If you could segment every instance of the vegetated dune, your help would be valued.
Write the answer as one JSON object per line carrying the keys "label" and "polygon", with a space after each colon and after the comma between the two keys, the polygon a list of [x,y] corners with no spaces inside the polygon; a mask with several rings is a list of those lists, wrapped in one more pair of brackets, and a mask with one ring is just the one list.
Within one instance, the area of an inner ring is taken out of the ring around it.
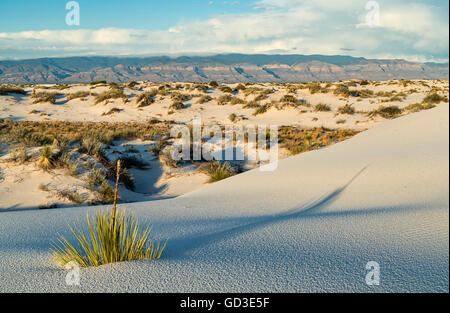
{"label": "vegetated dune", "polygon": [[[0,213],[0,292],[87,292],[91,291],[126,292],[427,292],[448,292],[449,288],[449,109],[446,103],[433,109],[416,113],[387,122],[342,143],[280,161],[278,169],[273,172],[251,171],[203,188],[180,198],[127,205],[142,221],[152,223],[155,236],[169,239],[162,260],[114,264],[94,269],[81,270],[81,286],[65,286],[66,271],[55,266],[49,260],[49,243],[57,238],[57,234],[71,235],[66,223],[84,222],[86,212],[94,213],[98,208],[79,208],[56,210]],[[369,286],[365,284],[366,263],[374,261],[380,264],[380,286]]]}

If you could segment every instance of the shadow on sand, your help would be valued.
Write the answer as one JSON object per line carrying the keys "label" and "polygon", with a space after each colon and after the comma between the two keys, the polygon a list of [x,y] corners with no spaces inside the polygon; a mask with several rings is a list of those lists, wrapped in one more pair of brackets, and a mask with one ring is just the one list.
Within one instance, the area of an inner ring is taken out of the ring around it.
{"label": "shadow on sand", "polygon": [[[216,243],[238,235],[256,230],[267,226],[273,224],[289,220],[324,215],[332,215],[338,213],[332,212],[320,214],[320,210],[337,199],[346,188],[369,167],[365,166],[344,185],[334,190],[311,202],[284,212],[274,215],[244,218],[239,220],[246,220],[247,222],[240,225],[215,232],[206,234],[202,234],[179,238],[170,239],[165,252],[167,258],[181,258],[194,255],[202,248],[214,243]],[[340,214],[345,214],[350,212],[337,212]]]}

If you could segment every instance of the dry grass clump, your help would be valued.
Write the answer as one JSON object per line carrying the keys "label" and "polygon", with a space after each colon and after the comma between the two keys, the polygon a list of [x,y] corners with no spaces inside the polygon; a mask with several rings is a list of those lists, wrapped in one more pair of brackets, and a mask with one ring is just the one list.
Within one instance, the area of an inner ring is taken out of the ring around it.
{"label": "dry grass clump", "polygon": [[222,87],[217,88],[222,92],[225,93],[233,93],[233,89],[231,89],[231,88],[227,86],[224,86]]}
{"label": "dry grass clump", "polygon": [[198,170],[201,171],[205,173],[210,176],[211,180],[211,181],[215,182],[228,178],[237,174],[236,170],[233,168],[229,162],[225,162],[222,164],[218,161],[211,161],[201,165]]}
{"label": "dry grass clump", "polygon": [[334,90],[333,89],[333,94],[337,96],[349,97],[350,95],[350,91],[348,87],[349,86],[347,86],[340,84],[339,85],[338,84]]}
{"label": "dry grass clump", "polygon": [[238,97],[232,97],[231,101],[230,102],[231,105],[244,104],[248,103],[245,101],[247,100],[242,99]]}
{"label": "dry grass clump", "polygon": [[308,89],[311,94],[322,93],[328,93],[329,91],[330,90],[326,87],[322,87],[320,82],[310,82],[303,86],[302,88],[304,88]]}
{"label": "dry grass clump", "polygon": [[279,133],[279,142],[281,147],[289,150],[291,154],[295,155],[300,153],[318,149],[350,138],[359,133],[358,131],[345,129],[333,130],[322,127],[320,128],[313,128],[309,129],[291,126],[285,126],[280,128]]}
{"label": "dry grass clump", "polygon": [[320,103],[314,106],[314,110],[317,112],[327,112],[331,111],[331,107],[329,105],[322,103]]}
{"label": "dry grass clump", "polygon": [[258,107],[253,114],[255,116],[257,115],[266,113],[271,107],[271,104],[267,103],[268,104],[264,104],[259,106]]}
{"label": "dry grass clump", "polygon": [[343,114],[353,115],[355,112],[355,108],[348,104],[345,105],[338,108],[338,113]]}
{"label": "dry grass clump", "polygon": [[94,81],[90,83],[91,86],[102,85],[106,85],[107,83],[108,82],[104,80],[100,80],[98,81]]}
{"label": "dry grass clump", "polygon": [[2,86],[4,85],[0,86],[0,95],[17,94],[26,95],[27,93],[23,88],[12,86]]}
{"label": "dry grass clump", "polygon": [[45,103],[49,103],[54,104],[56,103],[56,99],[57,93],[45,92],[35,92],[35,90],[33,90],[31,97],[33,100],[32,104]]}
{"label": "dry grass clump", "polygon": [[183,102],[192,99],[192,96],[188,94],[184,94],[179,92],[175,92],[171,93],[171,99],[175,101]]}
{"label": "dry grass clump", "polygon": [[231,95],[222,95],[217,98],[217,101],[218,105],[225,105],[229,103],[233,98]]}
{"label": "dry grass clump", "polygon": [[112,89],[105,91],[95,96],[95,104],[97,104],[108,100],[115,99],[121,99],[126,100],[127,98],[122,89],[116,88],[112,88]]}
{"label": "dry grass clump", "polygon": [[411,104],[405,107],[404,110],[406,110],[412,113],[417,112],[424,110],[432,109],[433,108],[437,106],[435,104],[427,103],[413,103],[415,104]]}
{"label": "dry grass clump", "polygon": [[80,91],[72,93],[71,93],[67,95],[67,100],[70,101],[76,99],[82,98],[86,98],[86,97],[90,96],[90,92],[88,91]]}
{"label": "dry grass clump", "polygon": [[20,164],[24,164],[26,162],[30,159],[30,156],[28,154],[27,149],[25,145],[21,145],[19,146],[14,148],[10,151],[9,156],[9,161]]}
{"label": "dry grass clump", "polygon": [[74,191],[66,190],[58,190],[57,193],[56,193],[58,197],[62,199],[66,199],[73,203],[77,204],[81,204],[84,203],[84,199],[83,196],[78,193]]}
{"label": "dry grass clump", "polygon": [[173,101],[169,108],[173,110],[180,110],[185,108],[185,106],[183,102],[181,101],[175,100],[177,101]]}
{"label": "dry grass clump", "polygon": [[111,115],[118,113],[119,113],[123,110],[115,107],[109,110],[109,111],[102,114],[102,116],[106,116]]}
{"label": "dry grass clump", "polygon": [[[109,184],[107,181],[103,181],[100,186],[101,187],[97,190],[98,202],[99,202],[103,204],[111,204],[114,202],[114,198],[115,194],[114,190]],[[120,195],[117,195],[117,198],[119,202],[120,200]]]}
{"label": "dry grass clump", "polygon": [[391,106],[385,107],[383,106],[379,106],[378,109],[373,110],[366,114],[370,117],[379,116],[385,118],[391,119],[397,117],[402,114],[402,109],[397,106]]}
{"label": "dry grass clump", "polygon": [[214,99],[211,96],[207,95],[203,95],[197,100],[197,104],[203,104],[212,100]]}
{"label": "dry grass clump", "polygon": [[442,96],[436,93],[433,93],[428,95],[422,100],[423,105],[424,104],[438,104],[442,102],[448,102],[448,98],[446,96]]}

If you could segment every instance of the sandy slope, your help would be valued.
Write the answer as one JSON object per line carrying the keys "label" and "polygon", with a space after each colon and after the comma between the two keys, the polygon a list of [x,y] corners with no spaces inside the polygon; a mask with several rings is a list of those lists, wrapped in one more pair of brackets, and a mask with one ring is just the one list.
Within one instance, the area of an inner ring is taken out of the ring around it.
{"label": "sandy slope", "polygon": [[[55,267],[48,259],[49,243],[58,233],[69,235],[66,224],[84,220],[86,212],[94,212],[98,208],[80,208],[56,210],[0,213],[0,292],[36,291],[40,292],[59,291],[127,291],[171,292],[224,291],[323,292],[449,291],[449,265],[449,137],[448,104],[443,104],[434,109],[406,116],[380,125],[349,140],[322,150],[307,153],[281,161],[278,170],[272,173],[251,171],[175,199],[133,204],[133,209],[143,222],[152,222],[155,234],[170,239],[164,258],[156,262],[132,262],[81,271],[81,287],[65,287],[65,271]],[[379,262],[381,269],[381,282],[379,287],[369,287],[365,284],[366,264],[369,260]]]}

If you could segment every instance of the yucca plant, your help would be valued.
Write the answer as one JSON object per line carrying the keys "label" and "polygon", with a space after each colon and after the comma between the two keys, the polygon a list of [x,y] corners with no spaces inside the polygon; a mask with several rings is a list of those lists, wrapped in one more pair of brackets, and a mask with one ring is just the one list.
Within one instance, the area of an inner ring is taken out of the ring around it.
{"label": "yucca plant", "polygon": [[99,211],[92,220],[87,215],[87,219],[89,230],[86,234],[81,228],[70,228],[77,241],[75,246],[62,236],[57,243],[52,245],[52,260],[58,265],[63,267],[69,262],[73,262],[82,268],[91,267],[96,267],[111,263],[146,259],[151,260],[160,258],[166,245],[158,242],[157,243],[150,239],[151,228],[148,226],[141,229],[135,217],[125,211],[119,210],[116,212],[108,210],[105,212]]}
{"label": "yucca plant", "polygon": [[81,227],[74,228],[70,227],[72,233],[75,237],[77,244],[73,245],[66,238],[61,237],[58,242],[52,244],[52,260],[60,266],[64,267],[67,263],[72,262],[82,268],[91,267],[96,267],[111,263],[146,259],[151,260],[160,258],[165,248],[165,244],[151,240],[150,237],[151,230],[150,226],[146,226],[141,229],[137,220],[132,214],[128,213],[124,210],[117,210],[116,205],[120,168],[120,160],[117,165],[117,176],[113,210],[104,212],[99,211],[92,220],[87,216],[89,232],[84,232]]}
{"label": "yucca plant", "polygon": [[42,150],[41,156],[39,160],[39,166],[44,169],[47,170],[53,167],[53,155],[52,148],[49,146],[45,146]]}

